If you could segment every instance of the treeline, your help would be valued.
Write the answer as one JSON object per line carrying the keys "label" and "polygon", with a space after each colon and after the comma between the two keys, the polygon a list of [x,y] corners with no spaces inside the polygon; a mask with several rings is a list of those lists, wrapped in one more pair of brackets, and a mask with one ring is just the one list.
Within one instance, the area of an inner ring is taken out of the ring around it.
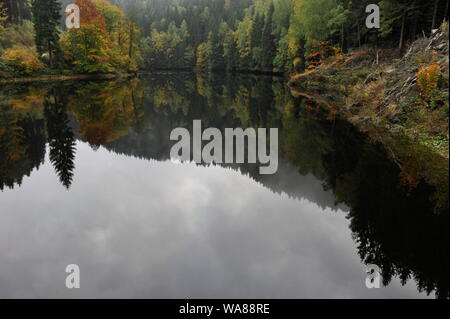
{"label": "treeline", "polygon": [[[429,34],[432,29],[437,28],[448,15],[449,0],[251,0],[234,1],[230,0],[110,0],[123,8],[137,21],[143,31],[144,41],[143,45],[145,65],[149,68],[194,68],[208,70],[215,69],[299,72],[308,67],[314,67],[321,58],[365,46],[378,47],[397,47],[403,49],[407,42],[411,42],[424,33]],[[381,29],[367,29],[365,21],[369,13],[365,13],[366,5],[377,3],[381,9]]]}
{"label": "treeline", "polygon": [[[367,47],[404,49],[406,44],[438,27],[448,18],[449,0],[234,0],[20,0],[0,0],[0,76],[15,73],[29,74],[44,68],[82,72],[109,72],[134,71],[141,67],[148,69],[182,69],[243,71],[282,72],[297,73],[316,66],[329,56],[339,57],[344,52]],[[81,7],[81,29],[64,31],[63,8],[73,1]],[[381,8],[381,29],[368,29],[366,25],[366,6],[374,2]]]}
{"label": "treeline", "polygon": [[[140,31],[136,23],[127,17],[123,11],[106,0],[22,0],[16,1],[0,0],[0,77],[9,77],[39,74],[44,74],[128,72],[135,72],[142,63],[141,52]],[[64,30],[64,7],[72,1],[80,7],[81,24],[79,29]]]}

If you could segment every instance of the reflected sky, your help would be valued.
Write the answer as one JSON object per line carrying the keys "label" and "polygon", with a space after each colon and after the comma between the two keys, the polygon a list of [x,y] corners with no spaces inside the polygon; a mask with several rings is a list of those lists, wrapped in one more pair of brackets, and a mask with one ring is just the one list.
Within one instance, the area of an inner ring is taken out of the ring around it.
{"label": "reflected sky", "polygon": [[[61,185],[47,156],[45,164],[24,178],[21,188],[5,189],[0,195],[1,212],[0,217],[0,298],[70,298],[75,297],[98,298],[401,298],[428,297],[418,293],[412,280],[402,287],[397,278],[387,287],[369,290],[365,286],[365,267],[358,256],[346,216],[347,207],[323,208],[307,200],[275,193],[251,178],[231,169],[140,159],[110,152],[102,147],[95,151],[86,143],[78,141],[73,184],[69,191]],[[308,175],[302,176],[288,165],[281,165],[279,173],[273,176],[273,184],[283,181],[283,189],[315,198],[314,202],[333,202],[333,195],[323,190],[320,182]],[[73,262],[81,267],[81,289],[65,289],[65,266]]]}

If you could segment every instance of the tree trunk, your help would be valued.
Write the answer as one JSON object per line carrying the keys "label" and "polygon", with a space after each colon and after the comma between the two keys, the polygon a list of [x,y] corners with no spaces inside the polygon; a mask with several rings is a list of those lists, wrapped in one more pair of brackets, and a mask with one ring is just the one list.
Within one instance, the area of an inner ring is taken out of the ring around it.
{"label": "tree trunk", "polygon": [[420,5],[417,5],[417,0],[413,1],[413,5],[411,7],[413,11],[412,20],[412,22],[410,26],[410,41],[413,42],[415,41],[416,37],[418,21],[420,16],[420,7],[417,7]]}
{"label": "tree trunk", "polygon": [[133,42],[133,22],[130,21],[130,31],[129,40],[130,38],[129,47],[129,55],[130,61],[132,56]]}
{"label": "tree trunk", "polygon": [[437,29],[436,28],[437,12],[438,10],[439,0],[435,0],[435,3],[433,13],[432,23],[431,30]]}
{"label": "tree trunk", "polygon": [[50,43],[48,40],[47,46],[49,57],[49,64],[50,68],[53,68],[53,56]]}
{"label": "tree trunk", "polygon": [[404,35],[406,20],[406,10],[403,14],[402,21],[401,31],[399,43],[399,49],[401,50],[403,49],[404,41]]}
{"label": "tree trunk", "polygon": [[448,14],[449,4],[450,0],[447,0],[446,5],[446,7],[444,13],[444,17],[443,21],[448,21]]}
{"label": "tree trunk", "polygon": [[358,40],[359,48],[361,48],[361,33],[359,21],[358,20],[357,24]]}
{"label": "tree trunk", "polygon": [[22,2],[18,1],[17,2],[17,23],[20,24],[21,24],[22,20]]}

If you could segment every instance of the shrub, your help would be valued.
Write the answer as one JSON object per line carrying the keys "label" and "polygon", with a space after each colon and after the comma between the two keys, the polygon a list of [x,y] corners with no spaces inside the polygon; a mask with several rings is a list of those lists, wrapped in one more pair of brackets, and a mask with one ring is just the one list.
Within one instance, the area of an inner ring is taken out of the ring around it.
{"label": "shrub", "polygon": [[417,75],[417,84],[419,88],[421,93],[421,97],[425,102],[429,102],[430,98],[432,97],[433,93],[438,87],[439,82],[441,75],[441,69],[438,63],[432,63],[427,67],[421,67]]}
{"label": "shrub", "polygon": [[21,74],[28,75],[40,70],[44,67],[43,63],[40,61],[34,52],[27,48],[18,46],[13,46],[15,47],[5,50],[0,59],[4,64],[16,70]]}
{"label": "shrub", "polygon": [[34,27],[31,21],[25,20],[22,25],[17,25],[13,24],[6,26],[2,31],[0,27],[0,52],[5,49],[10,48],[17,45],[26,47],[33,48],[35,44],[34,41]]}
{"label": "shrub", "polygon": [[13,76],[14,72],[14,70],[12,68],[5,64],[0,60],[0,78],[8,78]]}

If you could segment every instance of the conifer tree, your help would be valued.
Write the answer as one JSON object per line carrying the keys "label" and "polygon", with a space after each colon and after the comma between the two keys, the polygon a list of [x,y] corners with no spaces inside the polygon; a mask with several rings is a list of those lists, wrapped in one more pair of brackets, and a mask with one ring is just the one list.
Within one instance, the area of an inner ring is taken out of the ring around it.
{"label": "conifer tree", "polygon": [[276,50],[275,40],[273,34],[273,24],[272,20],[274,11],[274,6],[272,4],[267,15],[262,35],[262,52],[263,56],[262,67],[267,70],[272,71],[273,69],[273,61],[275,56]]}
{"label": "conifer tree", "polygon": [[58,0],[32,0],[32,9],[33,21],[36,34],[35,35],[35,41],[37,50],[41,57],[45,54],[48,54],[48,63],[50,67],[55,67],[59,61],[61,55],[61,51],[59,45],[59,31],[57,27],[60,23],[61,17],[60,10],[61,12],[61,6]]}

